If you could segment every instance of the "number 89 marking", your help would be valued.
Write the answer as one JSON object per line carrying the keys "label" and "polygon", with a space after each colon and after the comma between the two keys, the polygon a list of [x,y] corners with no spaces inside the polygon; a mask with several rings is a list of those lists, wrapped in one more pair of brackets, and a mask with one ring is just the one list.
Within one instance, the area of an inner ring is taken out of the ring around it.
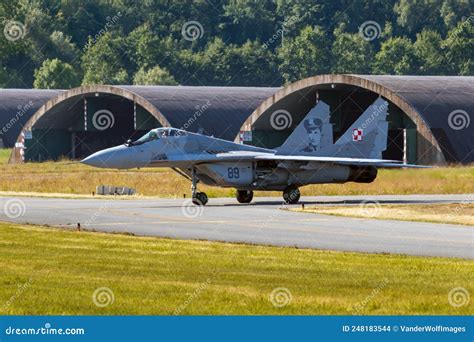
{"label": "number 89 marking", "polygon": [[228,178],[231,179],[239,179],[240,177],[240,175],[239,168],[235,167],[234,168],[230,167],[228,169]]}

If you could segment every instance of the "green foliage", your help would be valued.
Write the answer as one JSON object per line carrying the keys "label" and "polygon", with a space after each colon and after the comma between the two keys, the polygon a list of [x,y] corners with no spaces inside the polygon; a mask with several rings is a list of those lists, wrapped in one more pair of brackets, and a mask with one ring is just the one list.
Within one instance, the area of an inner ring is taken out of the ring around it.
{"label": "green foliage", "polygon": [[[41,70],[45,61],[59,60],[70,65],[84,84],[106,83],[111,84],[130,83],[141,70],[141,74],[157,66],[168,71],[170,76],[182,85],[276,86],[316,74],[349,72],[374,74],[473,75],[473,46],[474,2],[467,0],[361,0],[349,2],[345,0],[320,0],[316,1],[282,0],[261,1],[247,0],[231,0],[218,3],[204,0],[190,1],[93,1],[20,0],[0,2],[0,32],[11,21],[20,22],[23,35],[14,41],[0,33],[0,87],[20,87],[29,88],[37,84],[35,70]],[[380,27],[379,37],[370,41],[363,40],[359,33],[360,27],[369,20],[375,20]],[[197,22],[200,27],[197,39],[185,39],[182,33],[185,25]]]}
{"label": "green foliage", "polygon": [[86,85],[91,84],[126,84],[130,81],[122,59],[124,51],[123,46],[124,40],[112,37],[111,33],[107,32],[94,42],[93,38],[89,40],[86,50],[82,57],[82,67],[85,72],[82,84]]}
{"label": "green foliage", "polygon": [[174,78],[169,73],[166,69],[163,69],[158,66],[156,66],[151,69],[147,70],[141,68],[135,75],[133,81],[134,85],[176,85],[178,84]]}
{"label": "green foliage", "polygon": [[240,47],[234,47],[233,56],[229,59],[232,61],[238,60],[241,64],[233,67],[240,70],[235,69],[235,73],[233,78],[238,78],[233,83],[242,86],[253,86],[257,84],[272,85],[280,85],[282,81],[281,77],[278,72],[278,65],[276,56],[269,49],[264,47],[259,41],[248,41]]}
{"label": "green foliage", "polygon": [[75,87],[80,85],[80,78],[78,74],[70,64],[62,62],[58,59],[48,59],[43,62],[41,67],[35,71],[34,88],[41,89],[66,89]]}
{"label": "green foliage", "polygon": [[439,33],[429,30],[423,30],[421,33],[417,34],[417,38],[413,46],[415,54],[419,60],[420,64],[419,73],[428,75],[437,74],[441,73],[444,67],[444,56],[442,48],[442,39]]}
{"label": "green foliage", "polygon": [[437,0],[420,0],[416,1],[412,0],[401,0],[394,6],[394,11],[398,14],[397,23],[402,27],[407,29],[409,33],[416,32],[425,27],[440,27],[441,19],[438,9],[441,1]]}
{"label": "green foliage", "polygon": [[51,47],[52,52],[56,52],[58,57],[63,60],[68,61],[74,63],[76,58],[80,55],[80,53],[75,44],[71,41],[71,37],[67,36],[61,31],[55,31],[50,35]]}
{"label": "green foliage", "polygon": [[[216,38],[206,46],[204,51],[199,53],[186,53],[181,56],[184,62],[183,64],[188,66],[191,77],[190,81],[197,85],[207,84],[227,86],[227,85],[246,86],[281,84],[281,80],[278,74],[277,65],[274,55],[259,42],[248,41],[241,46],[230,44],[226,45],[221,38]],[[200,76],[198,77],[191,72],[196,69],[200,70]]]}
{"label": "green foliage", "polygon": [[322,74],[330,72],[330,41],[322,28],[318,27],[313,28],[306,26],[297,37],[288,41],[284,42],[283,47],[279,49],[279,55],[282,62],[280,65],[280,71],[287,83],[291,82],[317,74]]}
{"label": "green foliage", "polygon": [[407,75],[414,74],[417,69],[417,60],[412,43],[407,37],[397,37],[395,38],[390,38],[382,44],[380,51],[376,54],[375,59],[374,70],[380,74],[388,74],[393,73],[399,75]]}
{"label": "green foliage", "polygon": [[337,35],[332,46],[332,57],[333,65],[332,72],[337,73],[352,73],[361,74],[370,73],[371,65],[373,63],[374,55],[373,49],[370,42],[366,41],[358,34],[352,34],[344,32],[339,32]]}
{"label": "green foliage", "polygon": [[275,16],[274,18],[275,4],[270,1],[240,0],[232,0],[223,5],[223,22],[219,25],[222,29],[226,41],[229,37],[234,43],[243,43],[248,40],[254,40],[263,37],[271,36],[275,30]]}
{"label": "green foliage", "polygon": [[128,44],[128,53],[132,62],[139,68],[149,68],[155,65],[165,62],[166,59],[171,56],[176,57],[175,50],[175,43],[171,37],[161,38],[153,32],[148,24],[143,25],[138,27],[131,32],[127,38]]}
{"label": "green foliage", "polygon": [[444,43],[444,46],[446,50],[446,60],[448,69],[452,74],[467,75],[473,75],[474,71],[474,16],[471,16],[470,19],[461,22],[447,34],[448,36]]}

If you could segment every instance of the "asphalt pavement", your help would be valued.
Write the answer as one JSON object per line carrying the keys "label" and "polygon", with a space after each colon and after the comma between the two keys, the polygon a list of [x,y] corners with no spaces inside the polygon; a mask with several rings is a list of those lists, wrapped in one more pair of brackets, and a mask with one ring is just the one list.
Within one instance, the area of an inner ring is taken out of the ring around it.
{"label": "asphalt pavement", "polygon": [[[474,226],[353,218],[294,212],[285,209],[301,205],[285,205],[278,197],[255,198],[252,204],[238,204],[234,198],[211,198],[205,207],[197,207],[191,204],[189,199],[76,199],[25,197],[0,197],[0,220],[5,221],[75,228],[79,222],[82,228],[107,232],[132,233],[136,235],[233,242],[331,250],[373,253],[396,253],[419,256],[429,256],[452,257],[473,259],[474,249]],[[409,195],[405,196],[337,196],[303,197],[304,205],[360,205],[365,201],[377,201],[382,204],[387,203],[409,204],[420,203],[458,203],[473,202],[474,195]]]}

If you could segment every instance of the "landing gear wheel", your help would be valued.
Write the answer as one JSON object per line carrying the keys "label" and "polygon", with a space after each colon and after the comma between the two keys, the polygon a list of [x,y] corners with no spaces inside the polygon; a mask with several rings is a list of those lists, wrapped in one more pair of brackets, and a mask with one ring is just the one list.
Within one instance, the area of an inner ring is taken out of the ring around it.
{"label": "landing gear wheel", "polygon": [[293,186],[289,186],[291,187],[286,188],[283,193],[283,198],[286,204],[297,204],[300,198],[300,192],[298,188]]}
{"label": "landing gear wheel", "polygon": [[206,205],[208,201],[208,197],[207,197],[206,193],[202,192],[197,192],[193,198],[192,199],[193,204],[201,206],[202,205]]}
{"label": "landing gear wheel", "polygon": [[236,198],[239,203],[249,203],[252,201],[253,197],[253,191],[249,190],[237,190]]}
{"label": "landing gear wheel", "polygon": [[208,199],[207,195],[203,192],[198,192],[197,189],[197,184],[199,181],[196,175],[196,170],[194,167],[191,169],[192,183],[191,189],[192,193],[192,203],[196,205],[203,206],[207,204],[208,200]]}

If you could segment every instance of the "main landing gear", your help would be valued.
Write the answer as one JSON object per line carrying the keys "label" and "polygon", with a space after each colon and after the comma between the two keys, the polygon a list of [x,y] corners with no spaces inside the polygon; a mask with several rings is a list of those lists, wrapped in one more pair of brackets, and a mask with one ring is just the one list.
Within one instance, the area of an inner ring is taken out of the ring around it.
{"label": "main landing gear", "polygon": [[253,197],[253,191],[249,190],[237,190],[236,197],[238,202],[241,203],[249,203],[252,201]]}
{"label": "main landing gear", "polygon": [[208,197],[207,197],[206,193],[197,191],[197,184],[199,181],[196,176],[196,171],[194,167],[192,170],[192,184],[191,188],[192,192],[192,200],[193,204],[201,206],[206,205],[208,201]]}
{"label": "main landing gear", "polygon": [[[294,186],[288,186],[283,192],[283,198],[286,204],[297,204],[300,198],[300,192],[298,188]],[[240,203],[249,203],[252,201],[253,197],[253,191],[249,190],[237,190],[236,197],[237,201]]]}
{"label": "main landing gear", "polygon": [[283,198],[286,204],[297,204],[300,198],[300,192],[298,188],[294,186],[288,186],[283,192]]}

